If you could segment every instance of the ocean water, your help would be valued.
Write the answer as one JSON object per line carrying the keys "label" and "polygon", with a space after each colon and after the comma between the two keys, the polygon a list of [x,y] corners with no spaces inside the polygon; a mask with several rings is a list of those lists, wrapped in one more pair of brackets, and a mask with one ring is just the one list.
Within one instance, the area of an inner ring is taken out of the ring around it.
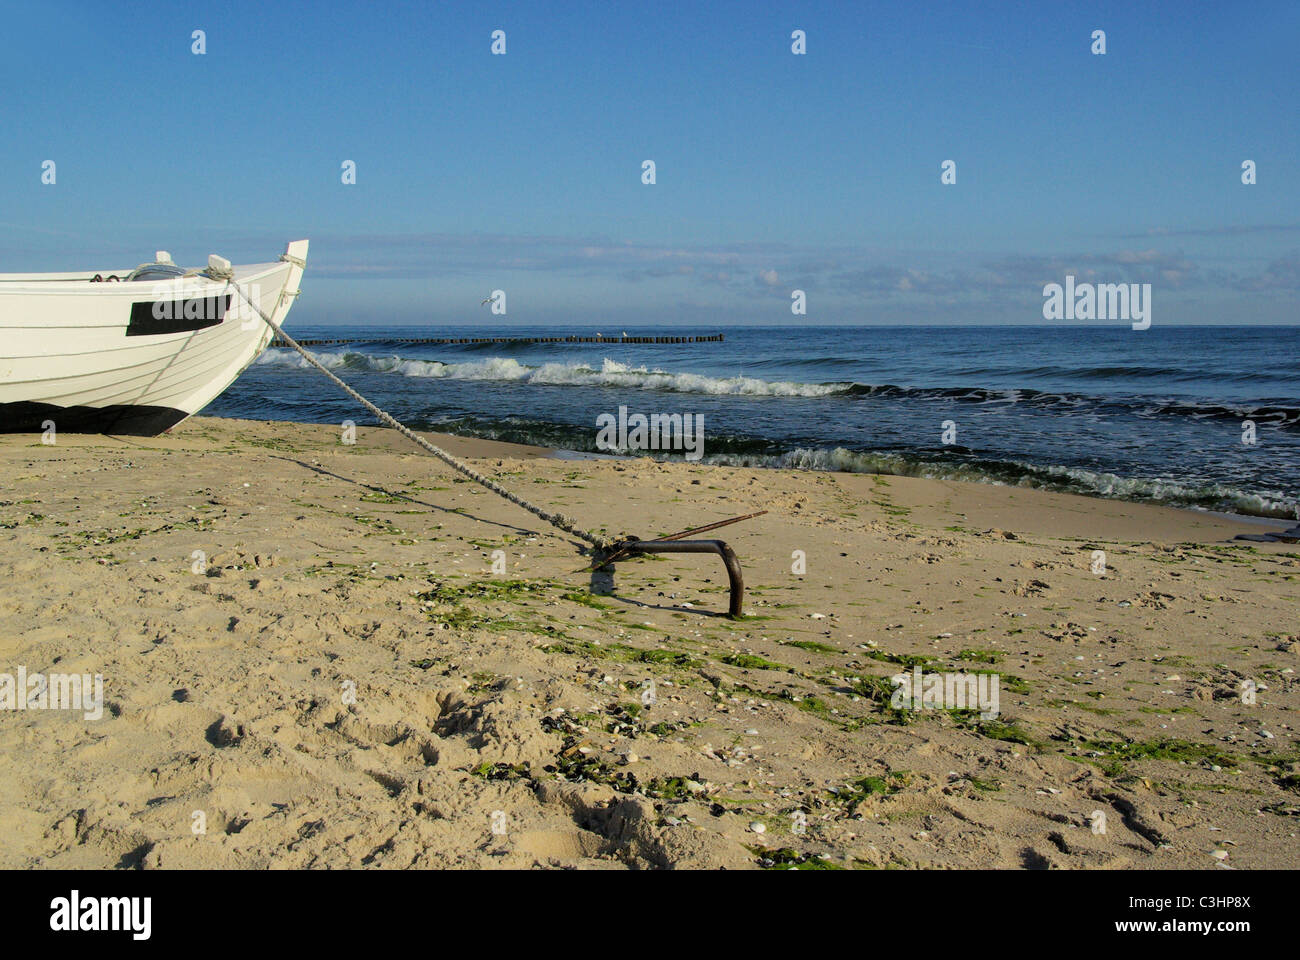
{"label": "ocean water", "polygon": [[[584,451],[596,450],[597,418],[626,406],[629,413],[704,415],[704,462],[911,475],[1019,485],[1277,518],[1300,518],[1300,327],[1158,327],[1134,332],[1126,325],[1007,327],[768,327],[687,330],[628,328],[629,335],[726,334],[725,342],[680,345],[536,344],[423,345],[395,343],[392,338],[591,335],[595,330],[499,327],[346,329],[289,325],[294,337],[368,337],[365,343],[313,348],[336,373],[394,416],[418,428]],[[214,415],[313,422],[374,422],[367,413],[289,350],[271,349],[204,412]],[[1245,443],[1246,420],[1254,424],[1254,443]]]}

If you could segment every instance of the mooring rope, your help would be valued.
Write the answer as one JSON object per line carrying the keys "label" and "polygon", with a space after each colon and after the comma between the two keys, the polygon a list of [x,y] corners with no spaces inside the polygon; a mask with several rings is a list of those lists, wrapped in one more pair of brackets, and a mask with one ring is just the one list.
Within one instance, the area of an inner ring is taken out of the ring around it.
{"label": "mooring rope", "polygon": [[[233,271],[210,269],[206,272],[215,279],[226,280],[258,314],[280,339],[381,421],[396,430],[463,475],[563,531],[582,539],[600,551],[607,551],[615,545],[615,541],[579,527],[573,519],[562,514],[549,512],[527,501],[420,436],[363,396],[322,364],[308,351],[292,338],[247,295],[233,276]],[[280,259],[302,265],[302,261],[285,256]]]}

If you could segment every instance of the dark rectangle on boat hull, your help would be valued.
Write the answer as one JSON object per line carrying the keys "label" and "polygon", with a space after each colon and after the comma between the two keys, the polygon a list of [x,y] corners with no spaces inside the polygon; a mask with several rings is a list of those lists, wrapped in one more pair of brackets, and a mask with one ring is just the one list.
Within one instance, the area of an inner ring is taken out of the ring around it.
{"label": "dark rectangle on boat hull", "polygon": [[232,300],[232,295],[166,301],[133,302],[126,336],[160,335],[194,331],[221,324]]}
{"label": "dark rectangle on boat hull", "polygon": [[68,407],[36,402],[0,403],[0,433],[43,433],[45,421],[53,421],[56,432],[77,433],[97,433],[136,436],[155,436],[178,423],[190,414],[171,407],[121,404],[103,407],[78,406]]}

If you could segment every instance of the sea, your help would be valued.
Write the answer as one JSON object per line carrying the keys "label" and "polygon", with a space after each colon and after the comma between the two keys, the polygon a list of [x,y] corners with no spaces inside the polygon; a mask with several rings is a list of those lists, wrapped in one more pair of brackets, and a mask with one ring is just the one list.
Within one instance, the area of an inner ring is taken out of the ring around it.
{"label": "sea", "polygon": [[[1025,487],[1279,519],[1300,519],[1300,326],[1165,326],[1136,331],[1125,325],[962,327],[728,327],[718,330],[667,327],[600,330],[606,337],[725,334],[722,342],[674,344],[562,343],[419,344],[399,342],[411,338],[595,336],[599,328],[291,326],[291,337],[355,340],[311,349],[329,368],[382,408],[414,428],[598,454],[601,415],[703,415],[702,463],[931,477]],[[373,418],[290,349],[271,348],[204,412],[212,415],[319,423],[374,423]],[[649,452],[673,460],[688,450]]]}

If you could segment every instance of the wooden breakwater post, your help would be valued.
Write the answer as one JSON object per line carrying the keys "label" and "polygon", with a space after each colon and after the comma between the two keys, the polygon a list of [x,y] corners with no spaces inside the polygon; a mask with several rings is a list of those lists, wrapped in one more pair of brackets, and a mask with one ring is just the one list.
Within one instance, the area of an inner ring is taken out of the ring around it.
{"label": "wooden breakwater post", "polygon": [[[318,339],[304,339],[296,341],[303,346],[328,346],[367,343],[431,344],[439,345],[500,344],[517,345],[561,343],[624,344],[679,344],[724,342],[724,335],[720,333],[714,335],[605,337],[599,336],[507,337],[449,338],[396,338],[390,337]],[[287,343],[276,338],[269,344],[274,347],[288,347]]]}

